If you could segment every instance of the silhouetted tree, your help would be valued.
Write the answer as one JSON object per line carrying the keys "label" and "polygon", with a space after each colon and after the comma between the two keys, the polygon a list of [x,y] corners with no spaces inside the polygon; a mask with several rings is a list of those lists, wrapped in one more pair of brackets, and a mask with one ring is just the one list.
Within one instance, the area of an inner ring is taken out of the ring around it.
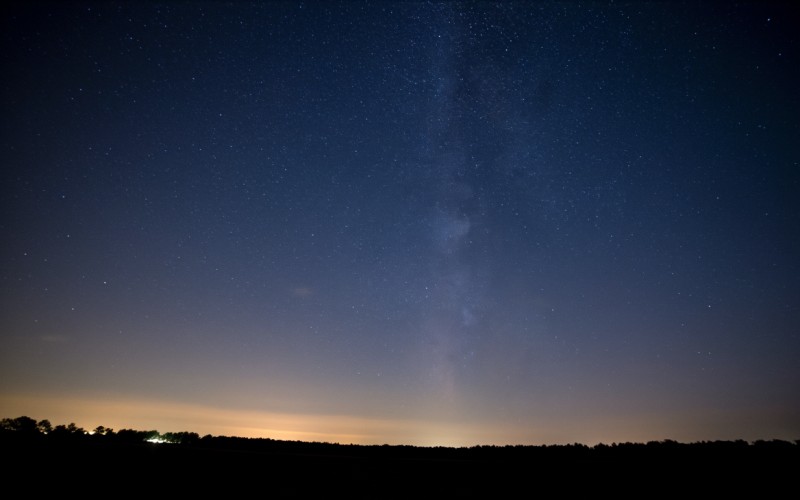
{"label": "silhouetted tree", "polygon": [[37,426],[37,422],[32,418],[25,416],[21,416],[14,419],[5,418],[0,422],[0,426],[3,430],[12,431],[27,435],[34,435],[39,434],[39,430]]}
{"label": "silhouetted tree", "polygon": [[43,419],[37,423],[37,427],[40,432],[44,434],[49,434],[52,430],[52,426],[49,420],[45,419]]}
{"label": "silhouetted tree", "polygon": [[82,428],[78,426],[73,422],[73,423],[68,424],[67,429],[68,432],[74,435],[82,435],[86,433],[86,431]]}
{"label": "silhouetted tree", "polygon": [[3,418],[0,422],[0,431],[12,431],[14,430],[13,426],[12,419],[8,418]]}
{"label": "silhouetted tree", "polygon": [[149,431],[144,431],[144,440],[147,441],[147,440],[160,439],[161,437],[160,433],[156,430],[151,430]]}
{"label": "silhouetted tree", "polygon": [[177,443],[185,445],[189,445],[198,443],[200,439],[199,435],[197,433],[189,432],[168,432],[163,434],[163,439],[172,443]]}
{"label": "silhouetted tree", "polygon": [[85,436],[85,430],[74,423],[71,423],[67,425],[60,424],[53,427],[50,434],[54,439],[61,440],[70,439],[70,440]]}
{"label": "silhouetted tree", "polygon": [[158,433],[157,431],[141,431],[130,429],[122,429],[116,433],[116,439],[123,442],[133,443],[137,443],[142,442],[153,437],[153,432],[157,437]]}
{"label": "silhouetted tree", "polygon": [[113,435],[113,429],[111,428],[107,428],[101,425],[98,425],[93,431],[93,435],[98,436],[106,436]]}

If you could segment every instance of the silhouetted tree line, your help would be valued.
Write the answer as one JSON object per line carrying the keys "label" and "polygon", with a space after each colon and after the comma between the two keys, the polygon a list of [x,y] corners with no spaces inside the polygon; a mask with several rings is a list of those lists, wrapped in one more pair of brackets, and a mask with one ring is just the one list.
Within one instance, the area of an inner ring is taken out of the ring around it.
{"label": "silhouetted tree line", "polygon": [[26,416],[21,416],[13,419],[7,418],[0,419],[0,436],[5,440],[35,440],[41,442],[55,442],[64,441],[81,442],[100,441],[110,443],[141,443],[145,442],[190,445],[195,444],[201,439],[197,433],[189,432],[172,432],[160,433],[156,430],[145,430],[123,429],[116,432],[111,428],[100,425],[90,432],[72,423],[53,426],[48,419],[38,421]]}
{"label": "silhouetted tree line", "polygon": [[456,460],[471,459],[491,459],[499,457],[537,457],[599,458],[623,455],[631,457],[681,454],[688,451],[697,456],[761,452],[800,454],[800,439],[793,442],[775,439],[749,442],[744,440],[726,441],[707,441],[684,443],[668,440],[639,443],[626,442],[589,446],[579,443],[564,445],[482,445],[462,448],[444,447],[419,447],[407,445],[362,445],[321,442],[286,441],[267,438],[252,438],[206,435],[202,437],[193,432],[171,432],[161,433],[156,430],[122,429],[118,431],[100,425],[90,432],[72,423],[53,426],[48,419],[38,421],[26,416],[15,418],[3,418],[0,422],[0,438],[4,440],[15,439],[30,439],[42,441],[73,441],[140,444],[145,443],[179,445],[200,448],[231,449],[255,452],[314,454],[327,453],[355,456],[369,456],[390,455],[397,458],[431,457]]}
{"label": "silhouetted tree line", "polygon": [[[141,495],[151,495],[154,489],[163,494],[245,496],[261,488],[276,497],[318,497],[338,490],[351,498],[391,496],[412,497],[511,497],[533,485],[554,486],[573,493],[597,494],[600,490],[640,498],[643,485],[650,485],[663,493],[682,495],[689,491],[717,496],[749,489],[759,492],[759,497],[779,497],[782,485],[791,484],[800,468],[800,441],[764,440],[708,441],[685,444],[670,440],[633,443],[548,445],[480,446],[465,448],[342,444],[204,435],[191,432],[160,433],[154,430],[115,429],[99,426],[89,432],[75,424],[57,425],[23,416],[0,420],[0,456],[5,461],[4,477],[33,489],[39,496],[72,492],[90,497],[108,494],[107,485],[116,485]],[[46,480],[40,480],[38,473],[46,467]],[[87,480],[87,470],[92,478],[104,477],[104,481]]]}

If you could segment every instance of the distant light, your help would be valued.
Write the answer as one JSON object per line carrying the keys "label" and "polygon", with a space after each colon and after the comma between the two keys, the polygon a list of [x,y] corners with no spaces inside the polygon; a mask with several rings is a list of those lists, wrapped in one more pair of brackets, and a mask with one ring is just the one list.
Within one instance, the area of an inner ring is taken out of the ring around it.
{"label": "distant light", "polygon": [[166,443],[171,443],[171,441],[166,440],[160,437],[152,437],[154,438],[147,439],[146,442],[159,444]]}

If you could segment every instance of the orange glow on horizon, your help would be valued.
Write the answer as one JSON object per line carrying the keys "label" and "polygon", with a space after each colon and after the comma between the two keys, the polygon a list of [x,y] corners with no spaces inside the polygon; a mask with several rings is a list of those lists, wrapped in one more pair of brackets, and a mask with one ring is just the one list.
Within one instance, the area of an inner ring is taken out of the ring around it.
{"label": "orange glow on horizon", "polygon": [[468,447],[478,445],[533,445],[582,443],[588,445],[617,442],[644,442],[652,440],[673,439],[685,442],[705,440],[760,439],[789,439],[783,427],[776,426],[770,434],[742,435],[735,432],[741,422],[724,422],[723,416],[677,415],[670,416],[640,415],[636,418],[622,419],[613,415],[598,416],[575,415],[514,425],[501,422],[456,421],[444,419],[420,418],[395,419],[333,414],[308,414],[246,409],[226,408],[142,398],[70,397],[65,396],[0,394],[0,418],[28,416],[37,420],[48,419],[54,425],[73,423],[89,431],[100,425],[114,429],[156,430],[160,432],[195,432],[201,435],[228,436],[296,441],[373,445],[389,444],[396,445]]}
{"label": "orange glow on horizon", "polygon": [[89,431],[99,425],[119,430],[125,428],[171,432],[187,431],[214,435],[352,444],[400,444],[426,446],[467,446],[490,443],[486,430],[475,426],[458,423],[418,420],[395,420],[342,415],[314,415],[235,409],[224,409],[191,404],[142,399],[126,400],[39,396],[3,395],[0,399],[0,410],[4,417],[29,416],[38,420],[47,418],[54,425],[73,422]]}

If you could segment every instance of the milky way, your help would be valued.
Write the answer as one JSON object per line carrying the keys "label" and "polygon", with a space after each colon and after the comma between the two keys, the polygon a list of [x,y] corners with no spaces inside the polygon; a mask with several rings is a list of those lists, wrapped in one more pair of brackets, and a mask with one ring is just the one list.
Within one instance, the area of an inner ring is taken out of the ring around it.
{"label": "milky way", "polygon": [[796,439],[800,430],[798,230],[798,18],[789,4],[611,4],[575,2],[314,3],[61,5],[36,2],[5,9],[2,16],[2,223],[0,343],[0,417],[28,416],[81,424],[348,442],[465,445],[679,439]]}

